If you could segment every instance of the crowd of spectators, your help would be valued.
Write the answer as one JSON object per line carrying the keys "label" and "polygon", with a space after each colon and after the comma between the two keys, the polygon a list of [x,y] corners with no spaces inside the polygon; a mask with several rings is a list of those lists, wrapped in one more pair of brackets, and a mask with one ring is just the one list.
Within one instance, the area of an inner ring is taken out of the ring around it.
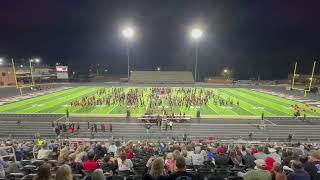
{"label": "crowd of spectators", "polygon": [[[320,146],[313,144],[242,144],[224,144],[217,142],[207,142],[200,140],[196,142],[189,141],[181,142],[170,141],[166,142],[148,142],[132,141],[124,142],[120,141],[102,142],[72,142],[68,140],[39,140],[7,140],[1,141],[0,154],[0,178],[7,179],[33,179],[40,180],[53,179],[60,180],[83,179],[89,180],[118,179],[169,180],[217,179],[271,180],[320,180]],[[12,149],[8,148],[3,147],[12,147]]]}

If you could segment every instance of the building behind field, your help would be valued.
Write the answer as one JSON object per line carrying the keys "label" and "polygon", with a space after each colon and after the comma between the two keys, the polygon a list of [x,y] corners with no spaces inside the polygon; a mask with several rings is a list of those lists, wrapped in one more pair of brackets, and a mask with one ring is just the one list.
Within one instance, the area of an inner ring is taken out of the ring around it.
{"label": "building behind field", "polygon": [[231,84],[233,83],[233,79],[227,79],[226,77],[220,76],[211,76],[205,79],[206,84],[207,83],[218,84]]}
{"label": "building behind field", "polygon": [[165,84],[176,84],[174,83],[181,84],[192,84],[195,82],[191,71],[134,71],[132,72],[131,73],[130,79],[129,81],[133,83],[153,83],[158,84],[156,83]]}
{"label": "building behind field", "polygon": [[12,69],[13,68],[7,67],[0,67],[0,86],[14,85],[15,83],[14,73]]}
{"label": "building behind field", "polygon": [[[306,84],[310,82],[311,75],[309,74],[297,74],[296,76],[295,83],[301,83]],[[313,83],[316,84],[320,84],[320,76],[319,74],[315,74],[313,79]],[[288,77],[288,79],[290,83],[292,82],[293,74],[289,74]]]}

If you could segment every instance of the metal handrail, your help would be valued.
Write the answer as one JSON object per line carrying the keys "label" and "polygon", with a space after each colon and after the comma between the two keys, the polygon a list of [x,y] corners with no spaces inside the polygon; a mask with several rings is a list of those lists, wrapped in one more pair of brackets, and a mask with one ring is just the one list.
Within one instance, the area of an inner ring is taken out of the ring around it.
{"label": "metal handrail", "polygon": [[8,151],[8,155],[2,156],[0,156],[0,158],[3,158],[1,159],[8,157],[14,157],[14,162],[16,162],[16,160],[15,149],[11,146],[3,146],[5,147],[0,147],[0,149],[5,149],[3,150],[11,149],[12,151],[11,152],[13,153],[9,153]]}

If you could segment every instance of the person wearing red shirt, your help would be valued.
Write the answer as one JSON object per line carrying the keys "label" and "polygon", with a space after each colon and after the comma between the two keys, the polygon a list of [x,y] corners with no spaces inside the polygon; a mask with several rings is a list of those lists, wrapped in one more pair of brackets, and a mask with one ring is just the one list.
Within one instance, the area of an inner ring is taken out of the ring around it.
{"label": "person wearing red shirt", "polygon": [[101,127],[101,131],[104,132],[105,132],[105,126],[103,122],[100,126]]}
{"label": "person wearing red shirt", "polygon": [[111,122],[109,125],[110,134],[111,132],[112,134],[112,130],[113,126]]}
{"label": "person wearing red shirt", "polygon": [[256,148],[252,148],[251,151],[252,156],[253,155],[259,152],[257,150]]}
{"label": "person wearing red shirt", "polygon": [[94,161],[95,153],[93,152],[89,152],[88,155],[88,160],[84,162],[83,163],[83,170],[88,171],[92,171],[99,168],[99,167],[98,163]]}
{"label": "person wearing red shirt", "polygon": [[272,157],[268,157],[265,159],[266,167],[265,165],[265,170],[272,171],[274,166],[275,161]]}
{"label": "person wearing red shirt", "polygon": [[153,149],[150,145],[148,145],[147,150],[148,153],[152,153]]}
{"label": "person wearing red shirt", "polygon": [[223,146],[221,146],[218,148],[218,152],[221,154],[225,153],[225,150]]}
{"label": "person wearing red shirt", "polygon": [[134,156],[134,155],[133,151],[129,148],[127,148],[126,151],[126,158],[129,159],[133,158]]}
{"label": "person wearing red shirt", "polygon": [[70,133],[74,133],[74,124],[72,123],[70,124],[69,125],[69,131]]}

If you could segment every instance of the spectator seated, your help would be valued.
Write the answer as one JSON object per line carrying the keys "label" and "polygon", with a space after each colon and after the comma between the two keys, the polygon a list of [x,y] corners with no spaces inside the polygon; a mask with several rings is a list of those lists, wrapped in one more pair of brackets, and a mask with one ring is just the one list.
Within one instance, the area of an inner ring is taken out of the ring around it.
{"label": "spectator seated", "polygon": [[[319,144],[246,144],[238,145],[230,143],[224,145],[220,142],[210,141],[181,142],[173,141],[132,141],[116,143],[114,142],[96,141],[68,144],[64,142],[59,144],[57,156],[53,156],[51,152],[44,141],[36,157],[32,155],[33,150],[36,145],[38,140],[34,139],[32,143],[25,141],[11,139],[9,144],[4,144],[18,147],[22,147],[27,144],[34,144],[29,150],[25,150],[21,158],[16,159],[14,155],[17,148],[5,148],[0,157],[0,179],[36,179],[40,176],[41,177],[68,179],[130,179],[174,179],[178,178],[193,179],[251,179],[258,176],[261,180],[273,177],[287,177],[291,178],[297,176],[311,177],[316,180],[318,176],[316,168],[320,161]],[[82,153],[87,156],[78,156]],[[45,159],[36,159],[40,156]],[[293,163],[287,163],[294,159]],[[257,160],[255,157],[262,158]]]}

